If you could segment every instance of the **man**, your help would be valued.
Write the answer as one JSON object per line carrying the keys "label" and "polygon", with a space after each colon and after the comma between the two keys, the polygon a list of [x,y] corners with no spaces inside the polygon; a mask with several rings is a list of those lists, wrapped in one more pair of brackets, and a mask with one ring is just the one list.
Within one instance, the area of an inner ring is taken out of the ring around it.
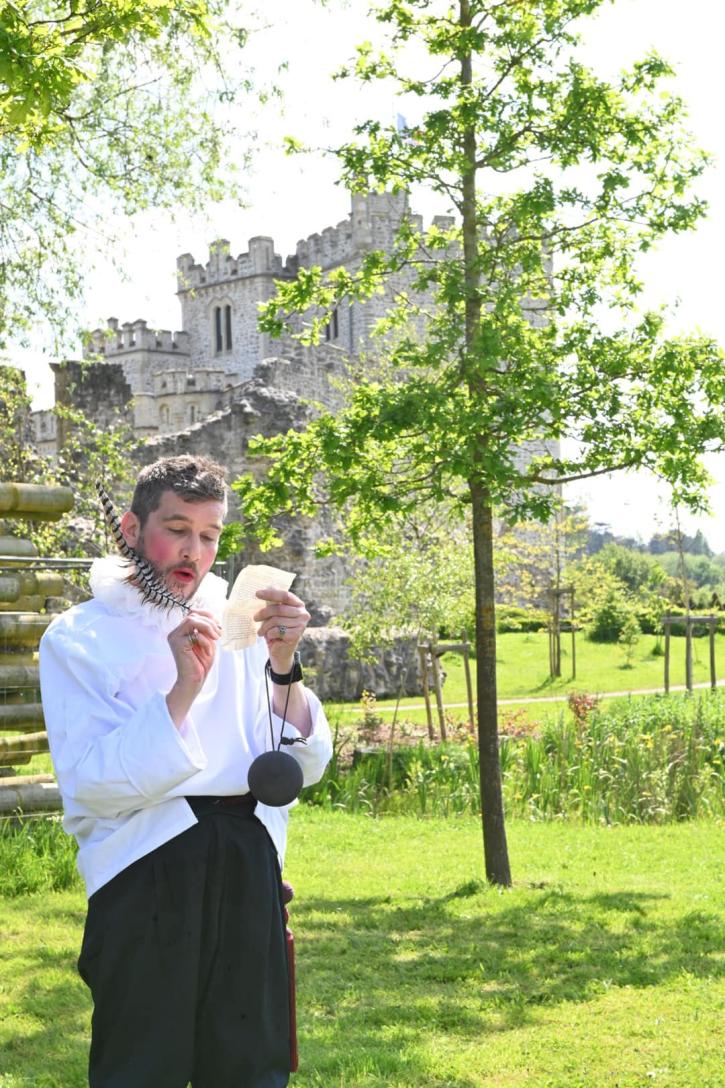
{"label": "man", "polygon": [[[94,999],[89,1075],[90,1088],[211,1088],[279,1088],[289,1080],[289,1016],[279,860],[285,855],[287,810],[258,805],[248,791],[247,773],[256,756],[278,743],[282,730],[308,784],[318,780],[331,754],[330,732],[317,698],[302,686],[294,654],[310,616],[293,593],[272,589],[260,591],[260,638],[249,650],[231,652],[217,647],[227,583],[210,573],[227,509],[223,468],[202,457],[164,458],[140,472],[131,507],[119,524],[127,544],[150,563],[166,590],[192,605],[187,615],[145,603],[128,562],[114,556],[94,561],[91,573],[92,599],[55,618],[40,643],[40,672],[44,710],[54,765],[63,799],[65,828],[79,841],[78,867],[88,887],[88,913],[78,968]],[[267,658],[271,667],[271,717],[265,691]]]}

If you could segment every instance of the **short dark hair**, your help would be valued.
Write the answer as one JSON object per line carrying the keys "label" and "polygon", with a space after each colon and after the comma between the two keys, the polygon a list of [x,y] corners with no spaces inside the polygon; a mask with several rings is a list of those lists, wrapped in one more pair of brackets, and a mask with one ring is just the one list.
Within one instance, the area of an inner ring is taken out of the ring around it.
{"label": "short dark hair", "polygon": [[151,512],[160,506],[162,494],[169,489],[186,501],[199,502],[210,500],[226,503],[227,493],[224,468],[207,457],[186,454],[177,456],[162,458],[142,469],[137,479],[130,510],[138,517],[142,529]]}

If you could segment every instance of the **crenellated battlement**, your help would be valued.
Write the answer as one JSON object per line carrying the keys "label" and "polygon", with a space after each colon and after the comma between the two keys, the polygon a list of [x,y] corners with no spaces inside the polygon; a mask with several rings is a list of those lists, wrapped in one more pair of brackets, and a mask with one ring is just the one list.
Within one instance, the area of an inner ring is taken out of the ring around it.
{"label": "crenellated battlement", "polygon": [[231,256],[229,240],[220,239],[212,243],[209,250],[209,259],[206,265],[196,263],[194,257],[188,253],[181,255],[177,260],[177,281],[179,293],[201,287],[261,275],[276,277],[285,274],[281,256],[275,253],[273,238],[265,236],[257,236],[249,239],[247,252],[241,253],[236,257]]}
{"label": "crenellated battlement", "polygon": [[293,274],[300,267],[318,265],[324,269],[337,266],[368,250],[389,245],[400,222],[408,213],[408,204],[406,194],[381,193],[353,194],[351,200],[351,213],[347,219],[299,241],[295,253],[287,259],[286,270]]}
{"label": "crenellated battlement", "polygon": [[100,328],[93,330],[83,348],[83,354],[85,358],[101,355],[109,358],[125,352],[142,350],[156,352],[189,354],[189,336],[187,332],[181,331],[160,330],[149,327],[147,322],[141,319],[120,324],[117,318],[110,317],[104,330]]}

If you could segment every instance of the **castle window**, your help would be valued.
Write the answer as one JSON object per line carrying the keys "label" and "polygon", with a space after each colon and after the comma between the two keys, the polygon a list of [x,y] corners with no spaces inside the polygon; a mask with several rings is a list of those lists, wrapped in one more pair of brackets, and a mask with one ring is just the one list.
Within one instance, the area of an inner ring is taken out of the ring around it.
{"label": "castle window", "polygon": [[338,308],[336,307],[332,312],[330,319],[325,327],[325,340],[329,342],[338,339],[339,331]]}
{"label": "castle window", "polygon": [[167,382],[168,381],[164,380],[161,383],[161,388],[162,390],[166,390],[167,388]]}
{"label": "castle window", "polygon": [[226,305],[222,306],[218,306],[214,308],[214,331],[213,333],[215,353],[219,354],[223,351],[231,351],[232,345],[232,310],[231,305]]}
{"label": "castle window", "polygon": [[214,312],[214,329],[215,351],[217,354],[223,350],[222,329],[222,312],[221,307],[215,307]]}
{"label": "castle window", "polygon": [[168,405],[161,405],[159,409],[159,421],[162,426],[168,426],[169,422],[169,409]]}
{"label": "castle window", "polygon": [[231,306],[227,304],[224,308],[225,314],[225,350],[230,351],[232,347],[232,333],[231,310]]}
{"label": "castle window", "polygon": [[189,422],[192,424],[196,422],[197,418],[197,406],[192,404],[189,408]]}

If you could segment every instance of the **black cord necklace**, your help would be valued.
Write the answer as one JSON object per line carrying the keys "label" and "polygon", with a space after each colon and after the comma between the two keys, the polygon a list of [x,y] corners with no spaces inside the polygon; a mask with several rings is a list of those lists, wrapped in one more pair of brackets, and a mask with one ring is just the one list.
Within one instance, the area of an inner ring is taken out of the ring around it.
{"label": "black cord necklace", "polygon": [[264,672],[271,746],[271,750],[256,757],[249,768],[248,781],[251,794],[260,802],[269,806],[278,807],[289,804],[298,797],[303,785],[303,773],[299,763],[290,754],[281,751],[282,744],[291,745],[298,741],[305,743],[304,738],[285,738],[284,734],[291,688],[288,684],[282,719],[279,742],[275,745],[269,684],[269,675],[272,666],[267,662]]}

